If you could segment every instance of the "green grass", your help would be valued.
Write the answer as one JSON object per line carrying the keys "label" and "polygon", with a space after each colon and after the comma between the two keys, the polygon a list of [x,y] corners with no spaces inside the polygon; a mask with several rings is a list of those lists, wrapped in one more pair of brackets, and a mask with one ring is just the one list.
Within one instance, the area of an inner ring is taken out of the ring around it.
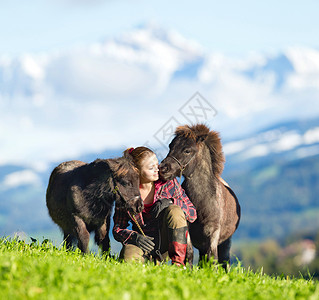
{"label": "green grass", "polygon": [[64,248],[58,249],[50,243],[34,243],[28,244],[14,240],[0,239],[0,299],[122,299],[126,300],[135,299],[270,299],[319,299],[319,282],[297,278],[288,278],[272,277],[265,275],[260,271],[256,273],[240,266],[232,266],[229,272],[225,273],[223,269],[207,265],[202,268],[194,267],[193,270],[180,268],[166,264],[159,266],[155,266],[151,264],[130,264],[120,263],[117,259],[101,257],[97,255],[82,255],[78,250],[67,252]]}

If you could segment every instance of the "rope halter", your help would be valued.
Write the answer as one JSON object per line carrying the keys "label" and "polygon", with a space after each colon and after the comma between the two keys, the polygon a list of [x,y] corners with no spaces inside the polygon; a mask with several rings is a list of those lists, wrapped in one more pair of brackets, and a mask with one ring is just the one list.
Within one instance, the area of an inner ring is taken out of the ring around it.
{"label": "rope halter", "polygon": [[196,152],[187,163],[183,165],[177,158],[172,155],[166,156],[172,158],[178,163],[178,164],[180,168],[180,175],[179,184],[181,185],[182,174],[185,169],[190,162],[195,158],[196,154]]}

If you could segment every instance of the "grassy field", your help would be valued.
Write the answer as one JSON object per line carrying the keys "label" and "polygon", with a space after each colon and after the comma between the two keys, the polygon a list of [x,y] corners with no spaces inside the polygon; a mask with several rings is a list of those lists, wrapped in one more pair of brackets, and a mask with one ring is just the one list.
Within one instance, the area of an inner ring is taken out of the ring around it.
{"label": "grassy field", "polygon": [[232,266],[229,272],[225,273],[223,269],[210,266],[199,268],[195,266],[192,270],[188,268],[184,269],[166,264],[159,266],[155,266],[151,264],[130,264],[120,263],[117,259],[107,258],[92,254],[83,256],[78,250],[68,252],[63,249],[59,249],[48,242],[29,244],[12,240],[0,239],[0,299],[121,299],[125,300],[146,299],[270,299],[308,299],[315,300],[319,299],[319,282],[297,278],[290,278],[272,277],[265,275],[260,271],[255,273],[240,266]]}

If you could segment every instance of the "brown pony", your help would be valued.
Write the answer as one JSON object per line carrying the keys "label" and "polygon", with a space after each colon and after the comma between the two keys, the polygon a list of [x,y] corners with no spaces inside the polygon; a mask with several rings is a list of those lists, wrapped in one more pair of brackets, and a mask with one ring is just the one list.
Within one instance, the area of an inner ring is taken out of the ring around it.
{"label": "brown pony", "polygon": [[164,180],[168,180],[183,174],[184,180],[182,186],[188,196],[195,206],[197,211],[198,217],[194,223],[189,224],[190,236],[194,247],[198,249],[201,261],[207,257],[207,260],[214,258],[225,267],[230,260],[230,254],[231,238],[238,226],[240,218],[240,206],[235,194],[221,177],[225,161],[219,134],[214,131],[210,131],[208,127],[202,124],[198,124],[193,126],[186,125],[177,127],[174,138],[169,146],[170,150],[167,156],[160,165],[160,172],[161,176]]}
{"label": "brown pony", "polygon": [[78,246],[82,252],[87,253],[90,236],[90,231],[95,231],[95,242],[102,247],[103,252],[107,252],[110,247],[109,231],[111,211],[115,201],[122,203],[126,208],[131,210],[133,214],[141,212],[143,208],[143,202],[140,196],[139,187],[139,174],[133,163],[129,157],[121,157],[114,159],[99,159],[89,164],[79,161],[70,161],[62,163],[54,169],[50,177],[46,195],[46,201],[49,213],[53,221],[62,229],[67,248],[71,247],[74,241],[78,240]]}

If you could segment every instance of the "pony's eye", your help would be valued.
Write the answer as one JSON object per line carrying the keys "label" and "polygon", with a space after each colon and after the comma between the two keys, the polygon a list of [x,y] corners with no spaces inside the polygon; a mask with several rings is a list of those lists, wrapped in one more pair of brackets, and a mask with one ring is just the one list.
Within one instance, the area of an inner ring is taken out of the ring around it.
{"label": "pony's eye", "polygon": [[124,180],[121,180],[121,182],[119,182],[121,186],[125,187],[129,187],[132,186],[132,182]]}
{"label": "pony's eye", "polygon": [[186,154],[190,154],[191,153],[190,149],[185,149],[183,152]]}

